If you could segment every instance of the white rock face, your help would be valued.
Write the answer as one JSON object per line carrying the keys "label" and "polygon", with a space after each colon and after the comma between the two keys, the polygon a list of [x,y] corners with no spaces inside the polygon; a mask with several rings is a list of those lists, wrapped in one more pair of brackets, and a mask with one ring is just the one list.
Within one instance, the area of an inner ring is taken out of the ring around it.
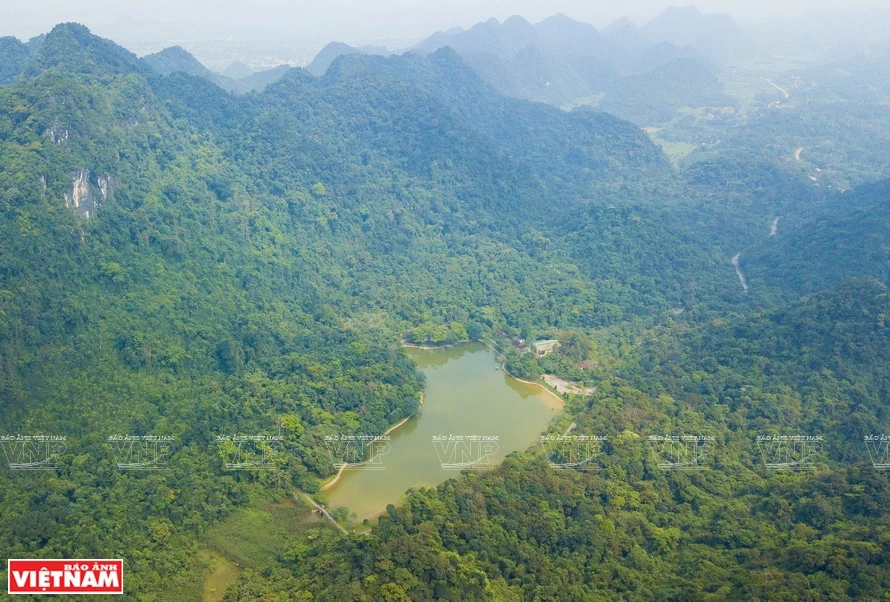
{"label": "white rock face", "polygon": [[103,202],[107,200],[111,182],[110,176],[103,177],[98,177],[97,182],[102,198]]}
{"label": "white rock face", "polygon": [[66,207],[76,209],[80,209],[81,205],[85,203],[89,198],[90,194],[88,180],[89,174],[88,170],[83,169],[72,179],[72,188],[71,192],[64,195]]}
{"label": "white rock face", "polygon": [[89,170],[82,169],[72,177],[72,186],[70,192],[64,194],[65,206],[88,218],[94,216],[104,203],[108,200],[113,184],[112,176],[97,176],[95,185],[91,184]]}
{"label": "white rock face", "polygon": [[57,122],[53,122],[46,130],[45,133],[50,139],[52,143],[61,144],[67,140],[69,136],[69,129],[67,128],[62,129]]}

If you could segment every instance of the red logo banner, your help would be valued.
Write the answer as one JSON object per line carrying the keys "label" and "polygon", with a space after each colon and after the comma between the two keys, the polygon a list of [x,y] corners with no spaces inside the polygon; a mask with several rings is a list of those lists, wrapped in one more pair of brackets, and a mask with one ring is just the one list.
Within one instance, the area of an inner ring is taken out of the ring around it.
{"label": "red logo banner", "polygon": [[123,559],[93,559],[71,560],[41,559],[9,559],[8,564],[8,594],[123,594]]}

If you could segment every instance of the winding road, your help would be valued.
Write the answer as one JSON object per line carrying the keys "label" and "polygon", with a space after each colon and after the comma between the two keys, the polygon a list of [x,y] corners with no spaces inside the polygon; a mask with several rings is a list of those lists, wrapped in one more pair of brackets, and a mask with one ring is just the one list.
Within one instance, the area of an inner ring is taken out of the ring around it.
{"label": "winding road", "polygon": [[306,493],[305,492],[301,492],[304,497],[308,501],[324,516],[328,519],[344,534],[348,534],[348,531],[334,519],[332,515],[322,506],[316,502],[313,498]]}
{"label": "winding road", "polygon": [[739,266],[739,258],[741,253],[737,253],[731,260],[733,265],[734,266],[741,284],[745,292],[748,292],[749,288],[747,284],[744,276]]}
{"label": "winding road", "polygon": [[784,94],[784,96],[786,99],[790,97],[790,94],[784,89],[769,79],[765,78],[763,79],[770,84]]}

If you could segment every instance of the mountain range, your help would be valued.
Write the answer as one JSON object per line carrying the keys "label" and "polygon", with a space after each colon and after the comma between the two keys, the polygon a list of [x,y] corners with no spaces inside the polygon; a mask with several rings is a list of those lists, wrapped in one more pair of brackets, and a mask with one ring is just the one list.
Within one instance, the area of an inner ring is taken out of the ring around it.
{"label": "mountain range", "polygon": [[[887,181],[843,191],[815,184],[796,159],[755,152],[759,144],[720,149],[688,163],[673,163],[637,124],[584,105],[568,110],[523,98],[539,74],[564,93],[611,82],[601,101],[648,119],[666,119],[677,107],[719,99],[719,83],[702,59],[682,55],[643,73],[608,61],[618,37],[632,59],[673,41],[657,38],[665,23],[635,31],[623,22],[603,33],[560,16],[533,26],[518,18],[445,33],[415,52],[385,56],[333,46],[313,68],[221,79],[177,47],[141,58],[78,24],[64,23],[30,42],[0,41],[0,435],[65,435],[65,452],[46,471],[0,469],[0,541],[10,557],[126,558],[128,597],[150,600],[195,600],[212,589],[203,580],[224,566],[226,599],[485,600],[616,600],[861,599],[890,589],[887,553],[890,484],[885,471],[875,470],[862,437],[888,425]],[[419,410],[425,378],[402,348],[403,335],[434,332],[419,343],[454,344],[469,338],[489,343],[518,377],[537,380],[544,370],[589,383],[591,392],[567,397],[547,435],[605,436],[600,470],[554,470],[536,446],[510,455],[497,469],[410,491],[369,525],[350,522],[348,511],[318,517],[306,502],[335,471],[324,442],[341,434],[376,437]],[[825,449],[814,469],[776,474],[760,460],[759,436],[824,435]],[[715,443],[708,470],[665,471],[653,457],[650,434],[710,436]],[[222,433],[280,433],[275,470],[228,470]],[[177,447],[166,470],[121,471],[114,441],[121,436],[171,438]],[[539,359],[512,344],[537,333],[559,337],[567,347]],[[732,25],[685,10],[664,17],[733,36]],[[711,43],[677,25],[678,39],[698,55]],[[233,94],[233,82],[263,76],[252,93]]]}
{"label": "mountain range", "polygon": [[[501,23],[493,18],[464,31],[460,28],[434,34],[412,47],[408,52],[426,54],[447,46],[453,49],[487,82],[503,94],[560,106],[587,104],[606,107],[609,112],[643,125],[668,121],[680,106],[730,106],[734,102],[722,94],[712,63],[737,57],[744,41],[742,32],[727,15],[704,15],[691,8],[680,10],[668,10],[642,29],[623,18],[601,32],[592,26],[559,14],[533,25],[517,15]],[[329,45],[310,68],[317,73],[337,54],[358,52],[345,45]],[[651,100],[636,100],[642,91],[660,100],[661,110],[652,110]]]}

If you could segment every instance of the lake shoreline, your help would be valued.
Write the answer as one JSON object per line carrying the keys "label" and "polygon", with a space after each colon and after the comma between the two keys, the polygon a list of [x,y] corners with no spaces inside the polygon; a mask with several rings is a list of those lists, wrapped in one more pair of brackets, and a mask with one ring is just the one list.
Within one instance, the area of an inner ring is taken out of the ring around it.
{"label": "lake shoreline", "polygon": [[[560,395],[541,383],[520,378],[510,373],[506,366],[506,358],[490,342],[482,340],[477,341],[467,340],[449,344],[432,346],[407,343],[402,340],[400,341],[402,348],[412,348],[424,351],[435,351],[454,348],[469,343],[481,343],[494,354],[500,370],[508,377],[518,382],[536,387],[547,394],[551,400],[549,407],[564,412],[566,401]],[[419,411],[423,407],[425,399],[425,392],[420,391],[420,404],[417,411],[388,428],[381,436],[388,436],[416,416]],[[321,485],[318,491],[323,492],[331,488],[341,479],[345,472],[349,468],[349,464],[344,464],[331,479]]]}
{"label": "lake shoreline", "polygon": [[[358,520],[371,519],[383,512],[388,503],[397,503],[406,490],[419,487],[433,487],[456,475],[460,462],[482,453],[473,445],[445,449],[429,442],[443,436],[477,434],[498,435],[497,449],[486,452],[494,455],[485,461],[493,468],[513,450],[525,450],[536,444],[556,416],[564,412],[562,399],[542,385],[517,378],[505,369],[502,358],[489,342],[476,341],[424,350],[413,344],[405,350],[426,377],[423,411],[415,414],[419,418],[404,429],[405,420],[400,420],[386,431],[392,433],[392,452],[384,458],[385,466],[358,466],[354,464],[340,468],[330,481],[321,487],[329,507],[346,507]],[[443,454],[465,454],[454,459],[443,458]]]}
{"label": "lake shoreline", "polygon": [[479,341],[485,345],[493,352],[500,363],[500,368],[506,375],[515,380],[523,383],[537,386],[558,401],[558,405],[559,409],[564,409],[566,401],[559,395],[548,387],[538,382],[525,380],[510,373],[506,368],[506,358],[491,344],[486,341]]}
{"label": "lake shoreline", "polygon": [[426,351],[431,351],[454,348],[460,345],[469,343],[480,342],[485,343],[482,341],[475,341],[468,339],[442,345],[419,345],[411,343],[406,343],[403,338],[400,342],[401,347],[406,348],[414,348]]}
{"label": "lake shoreline", "polygon": [[480,343],[484,345],[495,354],[495,356],[500,363],[500,368],[506,375],[515,380],[526,384],[535,385],[547,393],[558,402],[558,408],[563,409],[566,402],[559,394],[540,382],[530,381],[520,378],[512,374],[505,367],[506,359],[490,342],[483,340],[471,340],[469,339],[443,345],[435,345],[435,346],[406,343],[403,336],[400,341],[402,348],[413,348],[427,351],[431,351],[454,348],[460,345],[471,343]]}
{"label": "lake shoreline", "polygon": [[[422,390],[420,393],[420,402],[417,411],[390,427],[380,436],[374,439],[372,442],[380,439],[380,437],[387,436],[398,428],[402,426],[417,415],[417,412],[423,407],[425,399],[425,395]],[[345,470],[349,467],[349,463],[343,465],[333,478],[319,487],[319,492],[325,491],[337,483],[342,476]]]}

